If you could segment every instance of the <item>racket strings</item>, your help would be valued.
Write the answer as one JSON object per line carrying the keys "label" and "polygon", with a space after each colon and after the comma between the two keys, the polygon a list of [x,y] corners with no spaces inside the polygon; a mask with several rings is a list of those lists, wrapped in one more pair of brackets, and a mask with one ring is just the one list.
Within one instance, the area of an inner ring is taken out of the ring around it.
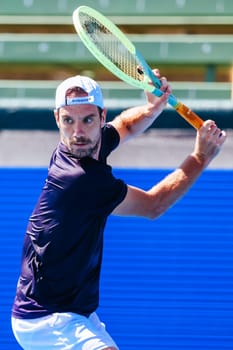
{"label": "racket strings", "polygon": [[143,81],[143,74],[137,69],[140,67],[140,63],[136,57],[129,51],[116,35],[115,35],[104,25],[95,18],[85,13],[80,15],[80,21],[83,28],[91,41],[95,45],[95,49],[98,49],[101,54],[119,69],[127,75],[136,80]]}

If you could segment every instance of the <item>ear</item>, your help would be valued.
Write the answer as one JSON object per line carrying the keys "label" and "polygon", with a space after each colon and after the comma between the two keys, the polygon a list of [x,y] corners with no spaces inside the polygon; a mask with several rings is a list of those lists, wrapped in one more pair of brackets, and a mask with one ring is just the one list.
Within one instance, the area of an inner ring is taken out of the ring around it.
{"label": "ear", "polygon": [[54,110],[54,115],[56,123],[58,127],[59,128],[60,128],[59,117],[59,113],[57,109]]}
{"label": "ear", "polygon": [[103,128],[106,122],[107,109],[105,108],[104,108],[101,114],[101,128]]}

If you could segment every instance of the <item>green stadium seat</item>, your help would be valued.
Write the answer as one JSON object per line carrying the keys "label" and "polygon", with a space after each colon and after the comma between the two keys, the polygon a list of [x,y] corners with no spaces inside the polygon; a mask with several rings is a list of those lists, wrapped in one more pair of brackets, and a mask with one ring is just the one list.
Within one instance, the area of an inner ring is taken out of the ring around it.
{"label": "green stadium seat", "polygon": [[[49,99],[53,101],[55,93],[55,90],[60,81],[55,80],[53,81],[44,81],[6,80],[0,80],[0,93],[1,99]],[[172,82],[173,93],[180,99],[213,100],[231,100],[231,83],[214,83],[205,82],[201,83],[197,82]],[[113,82],[99,81],[100,85],[102,89],[105,99],[112,100],[121,100],[130,99],[135,101],[144,99],[144,91],[131,87],[123,82],[117,81]]]}
{"label": "green stadium seat", "polygon": [[[195,63],[206,64],[226,64],[231,65],[233,62],[233,35],[214,35],[210,36],[206,35],[173,35],[127,35],[132,40],[148,62],[156,62],[156,64],[182,64],[187,63],[191,64]],[[76,34],[71,34],[0,34],[0,62],[22,62],[26,63],[35,62],[61,62],[72,63],[85,62],[89,64],[97,61],[84,46]]]}
{"label": "green stadium seat", "polygon": [[156,23],[157,20],[160,23],[202,23],[210,22],[216,24],[219,20],[219,23],[232,24],[233,12],[233,4],[232,0],[210,0],[174,1],[176,0],[156,1],[146,0],[142,1],[134,0],[127,1],[123,0],[113,1],[105,1],[87,0],[81,3],[76,0],[62,1],[58,0],[42,1],[29,1],[20,2],[17,0],[2,1],[0,7],[0,23],[19,23],[23,24],[28,23],[46,23],[55,24],[53,23],[68,24],[71,22],[71,15],[74,9],[83,4],[94,8],[100,11],[104,14],[113,17],[116,23],[135,24]]}
{"label": "green stadium seat", "polygon": [[[181,99],[230,99],[232,95],[232,87],[230,75],[233,69],[233,30],[230,29],[233,23],[233,0],[174,0],[158,1],[154,0],[106,1],[86,0],[82,2],[75,0],[64,1],[58,0],[41,1],[37,0],[12,1],[1,1],[0,8],[0,71],[4,80],[0,80],[0,98],[53,98],[58,79],[70,71],[84,72],[89,70],[95,78],[95,72],[102,66],[87,50],[74,32],[72,21],[72,12],[79,6],[83,4],[94,8],[110,18],[117,24],[128,28],[133,25],[132,30],[127,34],[152,67],[161,67],[165,73],[167,68],[173,71],[174,80],[178,80],[184,66],[192,72],[190,81],[184,82],[172,82],[174,94]],[[112,99],[124,99],[125,95],[131,99],[140,99],[144,93],[118,81],[101,81],[105,97]],[[36,79],[41,79],[40,74],[41,69],[53,70],[47,81],[33,80],[21,80],[29,66],[36,75]],[[222,31],[218,34],[201,34],[201,29],[209,25],[216,28],[225,27],[227,34]],[[172,27],[183,28],[179,33],[188,33],[191,25],[200,29],[192,34],[173,34]],[[198,67],[202,82],[192,82],[193,67]],[[19,72],[14,79],[14,73],[7,74],[14,80],[6,81],[5,70]],[[216,83],[216,76],[219,69],[225,69],[220,81]],[[158,34],[160,26],[168,29],[161,32],[166,34]],[[145,27],[149,28],[142,34],[131,34],[136,32],[141,33]],[[17,30],[11,32],[9,25],[13,25]],[[157,34],[145,34],[152,33],[157,26]],[[64,72],[60,76],[60,70],[64,68]],[[228,79],[224,83],[223,74]]]}

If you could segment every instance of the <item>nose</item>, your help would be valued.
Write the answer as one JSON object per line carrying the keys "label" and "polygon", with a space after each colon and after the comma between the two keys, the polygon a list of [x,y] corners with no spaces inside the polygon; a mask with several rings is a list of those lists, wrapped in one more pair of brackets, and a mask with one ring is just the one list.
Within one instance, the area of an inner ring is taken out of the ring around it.
{"label": "nose", "polygon": [[82,121],[78,120],[77,120],[74,125],[74,136],[77,136],[84,135],[84,132],[83,125]]}

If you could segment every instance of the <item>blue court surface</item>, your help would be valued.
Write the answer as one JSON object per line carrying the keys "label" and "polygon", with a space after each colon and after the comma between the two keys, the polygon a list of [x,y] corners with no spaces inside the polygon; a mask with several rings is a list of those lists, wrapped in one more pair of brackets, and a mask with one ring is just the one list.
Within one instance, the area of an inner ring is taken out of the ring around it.
{"label": "blue court surface", "polygon": [[[108,330],[118,344],[121,350],[141,350],[145,349],[172,350],[216,350],[233,349],[233,170],[206,170],[188,193],[164,215],[155,221],[139,218],[109,217],[105,233],[105,244],[101,286],[101,298],[98,313],[107,326]],[[27,221],[45,179],[47,170],[43,168],[0,168],[0,244],[1,248],[0,267],[1,284],[0,289],[1,310],[0,315],[0,350],[20,350],[13,336],[10,323],[11,306],[13,301],[19,270],[22,240]],[[130,184],[148,189],[168,173],[170,169],[126,169],[115,169],[115,174]]]}

